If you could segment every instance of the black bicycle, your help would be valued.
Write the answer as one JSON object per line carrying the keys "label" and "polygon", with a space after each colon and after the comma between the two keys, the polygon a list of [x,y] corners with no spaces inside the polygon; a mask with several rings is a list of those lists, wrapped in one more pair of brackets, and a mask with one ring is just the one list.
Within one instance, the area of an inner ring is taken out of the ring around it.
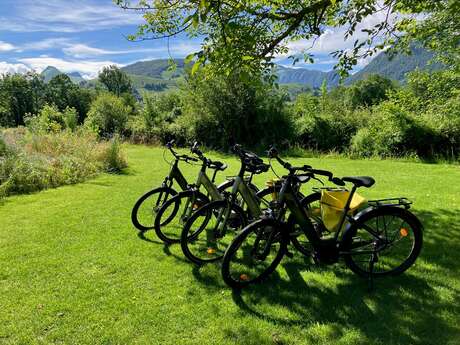
{"label": "black bicycle", "polygon": [[[355,214],[350,214],[350,205],[357,189],[361,187],[370,188],[375,182],[373,178],[364,176],[336,178],[328,171],[314,169],[309,166],[295,167],[279,158],[276,150],[271,149],[268,156],[276,158],[289,173],[283,177],[281,190],[273,209],[288,209],[291,213],[287,221],[283,221],[282,212],[267,211],[260,219],[247,226],[241,233],[237,235],[226,251],[223,259],[222,274],[224,280],[230,287],[241,288],[260,281],[272,273],[285,255],[292,256],[288,249],[288,245],[294,237],[290,235],[296,227],[302,231],[310,248],[303,246],[302,253],[312,255],[316,263],[335,264],[342,257],[349,268],[358,275],[368,278],[371,287],[373,278],[401,274],[413,264],[420,253],[423,240],[422,225],[415,215],[408,211],[412,202],[404,198],[385,199],[369,201],[368,206]],[[319,175],[326,177],[330,181],[342,188],[346,182],[353,184],[351,190],[342,189],[349,194],[338,221],[335,232],[326,231],[321,217],[310,218],[295,193],[295,187],[299,178],[318,179]]]}
{"label": "black bicycle", "polygon": [[[140,197],[136,202],[131,213],[131,219],[134,226],[142,233],[155,228],[154,221],[161,207],[169,200],[178,194],[174,186],[176,183],[182,191],[189,190],[191,185],[189,184],[179,168],[179,162],[183,162],[187,163],[194,162],[199,162],[199,159],[194,157],[183,154],[179,154],[173,149],[174,139],[165,145],[174,157],[174,161],[170,163],[171,167],[168,176],[166,176],[160,187],[151,190]],[[169,224],[178,212],[178,204],[175,208],[169,213],[168,217],[164,217],[160,225]],[[233,186],[233,181],[226,181],[216,187],[219,193]],[[222,163],[219,163],[219,166],[216,166],[216,171],[219,169],[225,169],[226,166]]]}

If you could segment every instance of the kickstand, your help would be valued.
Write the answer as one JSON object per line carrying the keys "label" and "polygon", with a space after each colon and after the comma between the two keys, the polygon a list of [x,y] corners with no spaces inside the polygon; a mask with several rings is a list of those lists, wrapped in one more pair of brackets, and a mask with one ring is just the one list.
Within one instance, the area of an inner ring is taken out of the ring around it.
{"label": "kickstand", "polygon": [[374,291],[374,265],[377,261],[377,256],[374,251],[369,261],[369,274],[368,291],[370,292]]}
{"label": "kickstand", "polygon": [[374,265],[376,261],[377,263],[377,256],[374,251],[369,261],[369,269],[368,288],[368,292],[372,292],[374,289]]}

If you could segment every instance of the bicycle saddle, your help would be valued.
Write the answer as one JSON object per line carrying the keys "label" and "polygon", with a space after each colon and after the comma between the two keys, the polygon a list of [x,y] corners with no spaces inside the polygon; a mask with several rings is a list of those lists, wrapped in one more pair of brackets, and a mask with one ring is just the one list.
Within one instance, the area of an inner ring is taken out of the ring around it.
{"label": "bicycle saddle", "polygon": [[340,179],[343,181],[352,183],[357,187],[364,187],[368,188],[374,185],[375,181],[372,177],[366,176],[354,176],[350,177],[344,177]]}
{"label": "bicycle saddle", "polygon": [[227,164],[223,163],[219,161],[210,161],[208,165],[209,168],[211,169],[220,170],[218,171],[223,171],[227,168]]}

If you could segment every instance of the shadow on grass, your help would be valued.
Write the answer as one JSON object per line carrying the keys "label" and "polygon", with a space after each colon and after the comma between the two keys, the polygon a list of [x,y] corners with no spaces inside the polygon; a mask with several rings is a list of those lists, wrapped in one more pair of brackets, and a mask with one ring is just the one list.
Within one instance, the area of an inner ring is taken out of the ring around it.
{"label": "shadow on grass", "polygon": [[142,240],[146,242],[157,244],[164,244],[164,243],[158,240],[154,240],[149,238],[145,236],[145,232],[140,232],[140,230],[137,234],[137,237]]}
{"label": "shadow on grass", "polygon": [[[283,277],[276,271],[264,282],[241,291],[237,290],[232,291],[232,299],[242,313],[282,326],[307,328],[316,327],[320,324],[333,329],[331,337],[341,338],[347,330],[357,330],[363,343],[370,342],[400,344],[452,344],[460,338],[460,331],[455,321],[460,313],[460,292],[455,286],[459,278],[460,246],[460,210],[440,210],[416,212],[424,226],[424,245],[420,258],[415,267],[400,276],[375,279],[375,290],[370,294],[367,289],[367,281],[336,265],[327,267],[309,265],[303,256],[297,255],[292,259],[284,258],[278,270],[287,272]],[[211,292],[216,292],[224,286],[220,277],[220,270],[218,266],[211,268],[206,267],[193,267],[192,272],[198,282],[202,283]],[[254,343],[261,336],[247,331],[247,343]],[[236,339],[240,336],[237,330],[228,328],[229,335]],[[308,341],[315,343],[314,333],[306,332],[313,337]],[[308,270],[308,274],[300,274]]]}

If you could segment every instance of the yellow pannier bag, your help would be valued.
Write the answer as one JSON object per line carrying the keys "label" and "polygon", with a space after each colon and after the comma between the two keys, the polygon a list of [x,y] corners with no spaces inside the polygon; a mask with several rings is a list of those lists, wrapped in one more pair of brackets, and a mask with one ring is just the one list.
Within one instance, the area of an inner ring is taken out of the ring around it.
{"label": "yellow pannier bag", "polygon": [[[350,192],[346,190],[329,190],[323,189],[321,192],[321,217],[324,225],[329,231],[334,232],[338,231],[340,223],[344,213],[344,208],[350,195]],[[359,194],[355,192],[353,196],[348,214],[353,214],[358,209],[367,203],[367,200]],[[342,228],[346,225],[346,221],[345,221]]]}

